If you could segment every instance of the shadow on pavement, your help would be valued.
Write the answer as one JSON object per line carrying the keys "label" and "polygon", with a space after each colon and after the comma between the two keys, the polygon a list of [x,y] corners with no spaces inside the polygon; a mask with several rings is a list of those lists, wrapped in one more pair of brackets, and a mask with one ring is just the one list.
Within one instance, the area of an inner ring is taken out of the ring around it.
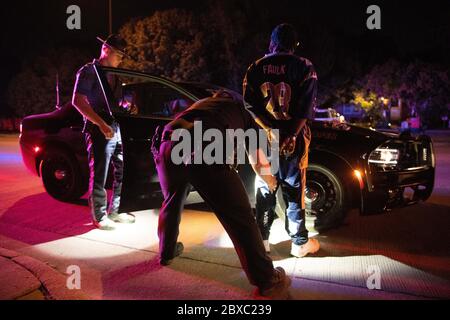
{"label": "shadow on pavement", "polygon": [[[1,215],[0,220],[0,233],[13,239],[32,245],[34,245],[56,240],[86,233],[94,228],[92,224],[91,217],[87,208],[76,204],[61,203],[53,199],[46,193],[40,193],[22,199],[16,202]],[[82,199],[79,203],[83,203]]]}

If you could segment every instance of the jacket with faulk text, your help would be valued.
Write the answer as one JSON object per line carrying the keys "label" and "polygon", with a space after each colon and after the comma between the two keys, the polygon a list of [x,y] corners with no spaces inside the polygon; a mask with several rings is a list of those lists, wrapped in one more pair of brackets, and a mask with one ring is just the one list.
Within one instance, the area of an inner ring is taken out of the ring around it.
{"label": "jacket with faulk text", "polygon": [[243,91],[245,106],[247,110],[263,120],[273,128],[281,129],[281,133],[292,130],[290,125],[291,119],[313,119],[317,88],[317,74],[312,64],[309,60],[287,53],[276,53],[274,54],[269,54],[253,63],[249,68],[246,74],[243,85]]}

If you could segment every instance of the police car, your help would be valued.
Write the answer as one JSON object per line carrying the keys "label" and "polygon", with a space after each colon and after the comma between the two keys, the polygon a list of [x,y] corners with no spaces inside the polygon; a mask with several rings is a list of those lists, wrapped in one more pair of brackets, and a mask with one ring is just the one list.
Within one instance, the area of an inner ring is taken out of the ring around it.
{"label": "police car", "polygon": [[[334,121],[314,121],[311,128],[313,137],[310,150],[306,193],[307,219],[318,231],[340,225],[350,208],[358,208],[361,214],[381,213],[391,208],[427,200],[432,193],[435,173],[435,157],[431,140],[427,135],[418,136],[387,134]],[[107,99],[112,99],[106,76],[111,73],[121,78],[123,85],[123,98],[139,106],[139,115],[117,115],[121,128],[124,154],[124,176],[120,211],[127,212],[160,207],[162,198],[158,179],[150,150],[152,138],[157,126],[168,122],[177,113],[198,100],[212,95],[219,87],[201,83],[175,82],[156,76],[128,70],[99,67],[98,76]],[[86,150],[82,131],[83,119],[71,104],[67,104],[53,112],[25,117],[21,123],[20,146],[24,163],[31,172],[41,178],[46,191],[54,198],[63,201],[71,201],[84,195],[88,187],[88,168]],[[254,201],[254,174],[249,165],[242,165],[239,170],[252,202]],[[239,93],[229,91],[233,96]]]}

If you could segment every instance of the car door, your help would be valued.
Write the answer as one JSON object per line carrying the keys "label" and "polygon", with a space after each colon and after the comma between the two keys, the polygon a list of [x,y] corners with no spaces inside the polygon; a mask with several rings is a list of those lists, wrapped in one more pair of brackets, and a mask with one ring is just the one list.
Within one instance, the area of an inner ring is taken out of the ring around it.
{"label": "car door", "polygon": [[162,196],[153,158],[151,151],[151,145],[153,136],[157,127],[166,124],[179,112],[193,104],[198,98],[169,80],[138,73],[123,70],[107,68],[99,68],[98,74],[109,102],[114,103],[114,98],[110,87],[107,78],[113,75],[119,78],[121,83],[121,96],[115,103],[134,105],[138,108],[138,114],[132,115],[119,113],[114,115],[120,125],[122,139],[124,162],[124,172],[121,199],[120,212],[129,212],[160,207],[162,200]]}

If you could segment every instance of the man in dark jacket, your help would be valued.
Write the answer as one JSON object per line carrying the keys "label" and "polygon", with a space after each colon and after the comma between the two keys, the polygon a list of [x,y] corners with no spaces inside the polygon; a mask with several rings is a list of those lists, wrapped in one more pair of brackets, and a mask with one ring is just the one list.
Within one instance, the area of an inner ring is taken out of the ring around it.
{"label": "man in dark jacket", "polygon": [[[279,267],[275,269],[270,258],[265,252],[262,240],[249,200],[247,193],[237,172],[224,162],[210,164],[194,161],[195,155],[203,152],[203,148],[195,149],[182,163],[176,164],[177,146],[180,142],[176,140],[175,134],[181,130],[192,135],[195,125],[201,122],[203,130],[214,129],[222,133],[226,138],[226,130],[255,129],[254,121],[245,109],[241,101],[234,101],[230,96],[219,93],[210,98],[199,101],[180,114],[162,130],[158,130],[154,137],[152,149],[160,182],[164,197],[164,201],[159,214],[158,234],[160,241],[160,265],[167,265],[184,250],[182,243],[177,241],[182,210],[191,185],[195,188],[205,201],[213,210],[231,239],[234,245],[243,268],[250,282],[258,288],[257,295],[277,299],[287,299],[289,295],[288,289],[290,282],[283,269]],[[262,175],[270,185],[276,183],[275,178],[269,174]]]}
{"label": "man in dark jacket", "polygon": [[[271,36],[270,53],[257,61],[250,66],[245,77],[243,87],[244,98],[246,107],[260,127],[266,131],[270,141],[274,140],[273,129],[278,129],[280,134],[280,164],[277,179],[281,182],[280,186],[287,203],[286,216],[287,230],[292,240],[291,255],[298,257],[317,252],[320,246],[316,239],[309,239],[305,223],[305,205],[304,201],[306,178],[306,171],[308,163],[308,152],[311,136],[308,121],[312,119],[317,87],[317,75],[312,64],[309,60],[294,55],[294,50],[297,45],[296,32],[290,24],[281,24],[274,29]],[[256,207],[258,224],[262,234],[266,251],[270,252],[269,241],[269,231],[275,216],[275,202],[269,199],[276,197],[263,181],[259,180],[257,191],[257,200]]]}

